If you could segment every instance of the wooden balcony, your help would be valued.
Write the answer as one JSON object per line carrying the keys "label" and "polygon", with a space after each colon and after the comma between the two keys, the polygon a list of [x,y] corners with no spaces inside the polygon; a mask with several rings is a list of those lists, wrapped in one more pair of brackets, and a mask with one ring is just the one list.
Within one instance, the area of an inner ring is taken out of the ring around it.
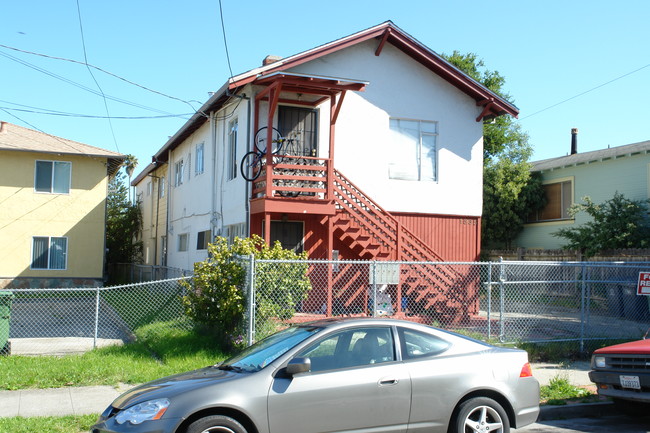
{"label": "wooden balcony", "polygon": [[289,213],[332,215],[336,213],[332,188],[331,174],[332,170],[330,159],[305,156],[273,155],[271,159],[271,170],[267,170],[268,166],[268,159],[263,163],[260,175],[252,184],[251,199],[251,214],[276,212]]}

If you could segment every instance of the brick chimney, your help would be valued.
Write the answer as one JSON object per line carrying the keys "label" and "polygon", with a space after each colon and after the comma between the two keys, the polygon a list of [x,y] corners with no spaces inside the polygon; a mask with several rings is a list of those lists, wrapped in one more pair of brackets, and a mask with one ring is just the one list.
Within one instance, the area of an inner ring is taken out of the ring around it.
{"label": "brick chimney", "polygon": [[282,57],[273,55],[267,55],[263,60],[262,66],[266,66],[270,64],[274,63],[282,59]]}

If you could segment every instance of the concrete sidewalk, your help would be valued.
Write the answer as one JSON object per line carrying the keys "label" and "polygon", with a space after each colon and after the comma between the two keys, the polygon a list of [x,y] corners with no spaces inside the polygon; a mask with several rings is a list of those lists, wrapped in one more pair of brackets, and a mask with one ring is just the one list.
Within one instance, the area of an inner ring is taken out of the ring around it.
{"label": "concrete sidewalk", "polygon": [[[14,391],[0,391],[0,417],[16,417],[53,416],[99,414],[119,395],[134,386],[122,384],[116,387],[112,386],[99,386],[77,387],[46,389],[30,389]],[[533,375],[539,380],[541,385],[547,385],[551,379],[558,376],[567,378],[571,384],[578,386],[586,386],[593,385],[588,378],[589,362],[577,362],[577,363],[565,366],[557,364],[533,364]]]}
{"label": "concrete sidewalk", "polygon": [[0,391],[0,417],[14,417],[18,416],[25,417],[100,414],[119,395],[132,387],[132,385],[121,385],[117,386],[96,386],[40,389],[30,389],[14,391]]}

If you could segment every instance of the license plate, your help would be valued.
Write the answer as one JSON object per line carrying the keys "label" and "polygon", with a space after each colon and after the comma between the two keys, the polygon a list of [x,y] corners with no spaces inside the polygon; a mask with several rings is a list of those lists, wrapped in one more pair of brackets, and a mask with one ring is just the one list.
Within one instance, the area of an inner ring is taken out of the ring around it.
{"label": "license plate", "polygon": [[637,389],[641,389],[640,383],[639,376],[635,376],[621,375],[620,378],[620,382],[622,387],[627,388]]}

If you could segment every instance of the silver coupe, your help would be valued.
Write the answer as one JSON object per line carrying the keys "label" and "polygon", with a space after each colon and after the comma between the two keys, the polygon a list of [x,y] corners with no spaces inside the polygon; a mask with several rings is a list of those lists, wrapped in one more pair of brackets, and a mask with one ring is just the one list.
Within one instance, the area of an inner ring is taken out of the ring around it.
{"label": "silver coupe", "polygon": [[491,432],[504,433],[534,422],[539,414],[539,383],[532,375],[527,353],[523,350],[500,348],[450,332],[412,322],[387,319],[342,318],[319,321],[290,327],[259,342],[221,364],[153,381],[136,387],[117,398],[106,410],[92,429],[93,433],[123,432],[156,433],[317,433],[325,432],[368,433],[374,432],[445,433]]}

